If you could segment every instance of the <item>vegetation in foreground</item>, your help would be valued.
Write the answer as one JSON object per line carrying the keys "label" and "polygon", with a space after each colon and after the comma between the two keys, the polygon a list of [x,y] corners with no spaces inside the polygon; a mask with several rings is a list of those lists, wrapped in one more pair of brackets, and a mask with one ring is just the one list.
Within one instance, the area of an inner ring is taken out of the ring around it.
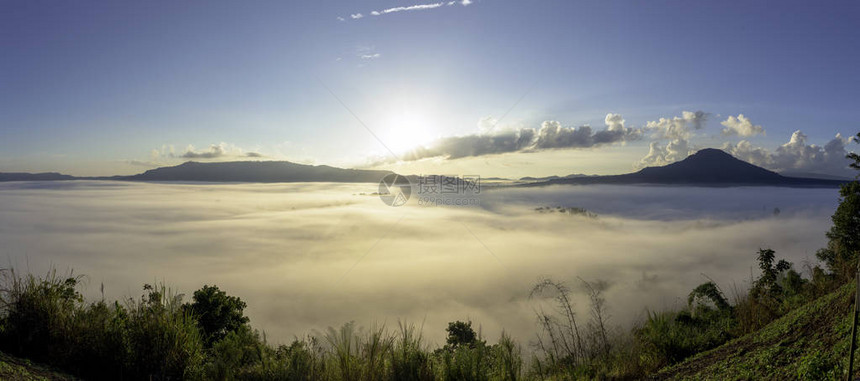
{"label": "vegetation in foreground", "polygon": [[[849,311],[854,287],[851,283],[860,255],[860,182],[843,185],[826,246],[816,254],[822,265],[806,267],[806,279],[788,261],[778,260],[775,251],[761,248],[756,255],[760,271],[747,292],[733,291],[731,302],[716,282],[706,282],[689,293],[686,309],[649,313],[647,319],[628,332],[612,328],[602,293],[606,283],[579,280],[590,301],[590,314],[585,320],[576,314],[571,290],[566,284],[548,279],[536,283],[529,295],[555,303],[553,308],[536,312],[539,332],[532,346],[536,355],[526,361],[521,346],[504,334],[492,345],[473,330],[471,322],[449,322],[446,345],[431,349],[423,340],[421,327],[401,322],[395,330],[380,325],[362,329],[351,323],[277,347],[270,346],[244,315],[245,303],[214,286],[205,286],[194,293],[190,303],[163,286],[144,285],[142,297],[121,302],[86,302],[76,288],[81,278],[50,273],[44,279],[3,270],[0,282],[0,350],[50,365],[86,379],[341,380],[469,380],[670,378],[711,379],[836,379],[846,376],[850,326]],[[0,360],[0,375],[26,370],[5,355]],[[860,157],[853,153],[854,167],[860,170]]]}

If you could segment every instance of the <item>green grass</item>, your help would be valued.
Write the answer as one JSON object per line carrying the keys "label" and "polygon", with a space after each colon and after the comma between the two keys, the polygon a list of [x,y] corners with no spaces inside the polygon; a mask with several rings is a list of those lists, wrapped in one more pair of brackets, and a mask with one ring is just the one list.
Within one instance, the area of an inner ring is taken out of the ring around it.
{"label": "green grass", "polygon": [[77,380],[76,378],[56,371],[46,366],[34,363],[29,360],[16,357],[0,352],[0,380],[17,381],[56,381]]}
{"label": "green grass", "polygon": [[[211,319],[214,332],[221,332],[222,322],[233,321],[237,326],[224,331],[224,335],[208,344],[204,337],[206,332],[191,306],[165,287],[145,287],[143,296],[123,303],[86,302],[76,290],[78,278],[58,276],[53,271],[43,278],[6,273],[0,292],[0,351],[46,364],[87,379],[168,380],[182,379],[231,380],[484,380],[660,378],[667,379],[718,380],[773,379],[821,380],[843,378],[846,367],[853,283],[793,309],[758,330],[727,342],[729,338],[731,308],[725,305],[723,310],[704,308],[650,314],[642,326],[602,342],[592,333],[584,337],[598,349],[577,363],[564,356],[525,363],[520,345],[503,334],[496,344],[488,343],[471,329],[471,323],[456,322],[449,325],[449,342],[441,348],[430,348],[422,338],[422,329],[405,323],[394,329],[379,325],[365,329],[351,323],[277,347],[269,345],[262,334],[252,328],[242,314],[243,303],[237,303],[235,313],[222,315],[228,320]],[[50,370],[4,354],[0,359],[0,380],[68,379]],[[655,372],[660,366],[681,362]],[[592,332],[600,333],[591,321]]]}
{"label": "green grass", "polygon": [[658,379],[708,380],[788,379],[815,380],[844,379],[848,361],[849,339],[851,324],[851,302],[855,288],[853,282],[790,312],[757,331],[733,340],[721,346],[698,354],[676,365],[664,369],[657,374]]}

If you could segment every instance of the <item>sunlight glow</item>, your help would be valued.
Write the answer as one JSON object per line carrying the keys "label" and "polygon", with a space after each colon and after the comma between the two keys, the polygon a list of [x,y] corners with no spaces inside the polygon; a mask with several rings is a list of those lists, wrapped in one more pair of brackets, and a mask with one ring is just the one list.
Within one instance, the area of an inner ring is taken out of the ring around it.
{"label": "sunlight glow", "polygon": [[384,129],[381,138],[386,145],[395,152],[400,153],[406,152],[419,146],[425,146],[432,142],[435,136],[434,132],[434,123],[426,114],[415,109],[407,108],[393,110],[387,114],[384,123]]}

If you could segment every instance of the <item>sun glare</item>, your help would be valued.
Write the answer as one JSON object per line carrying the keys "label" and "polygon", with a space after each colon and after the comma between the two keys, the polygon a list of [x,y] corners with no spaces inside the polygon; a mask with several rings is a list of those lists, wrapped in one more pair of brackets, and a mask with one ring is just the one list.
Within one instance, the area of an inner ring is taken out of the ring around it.
{"label": "sun glare", "polygon": [[393,110],[388,115],[385,122],[384,132],[381,137],[383,141],[389,148],[397,153],[403,153],[422,145],[426,146],[433,140],[434,136],[432,132],[434,127],[431,119],[424,113],[408,109],[401,109],[399,110]]}

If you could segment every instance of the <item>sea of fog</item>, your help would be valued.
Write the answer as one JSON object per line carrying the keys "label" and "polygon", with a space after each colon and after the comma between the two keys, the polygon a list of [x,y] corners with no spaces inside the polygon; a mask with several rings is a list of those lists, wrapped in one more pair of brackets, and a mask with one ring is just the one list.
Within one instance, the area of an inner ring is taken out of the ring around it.
{"label": "sea of fog", "polygon": [[[141,296],[144,283],[162,282],[186,296],[206,284],[214,284],[247,302],[252,325],[266,332],[269,342],[280,343],[350,321],[366,327],[374,323],[393,327],[403,320],[421,325],[429,342],[443,342],[447,321],[472,320],[493,343],[504,330],[525,343],[536,333],[535,310],[546,306],[527,297],[532,284],[545,276],[565,282],[576,291],[579,315],[587,319],[587,304],[578,279],[607,281],[605,293],[613,326],[627,328],[650,310],[682,306],[690,289],[712,278],[727,292],[748,287],[758,248],[771,248],[800,269],[815,261],[815,251],[822,246],[838,199],[837,190],[757,187],[715,188],[643,186],[559,186],[540,188],[484,189],[476,198],[478,206],[419,206],[414,199],[402,207],[388,207],[375,195],[377,184],[177,184],[92,181],[0,183],[0,266],[44,275],[50,268],[86,275],[84,292],[91,299],[101,298],[101,284],[108,300]],[[599,215],[595,218],[559,213],[538,213],[536,207],[581,207]]]}

